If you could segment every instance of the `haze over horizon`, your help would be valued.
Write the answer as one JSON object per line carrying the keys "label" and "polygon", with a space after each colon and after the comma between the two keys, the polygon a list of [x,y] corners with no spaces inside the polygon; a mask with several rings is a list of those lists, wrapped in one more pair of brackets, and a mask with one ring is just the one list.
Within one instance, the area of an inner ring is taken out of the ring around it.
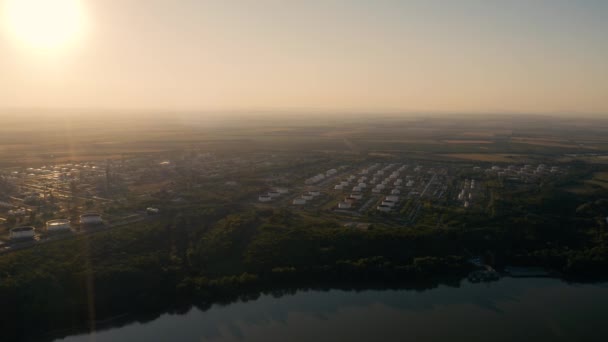
{"label": "haze over horizon", "polygon": [[0,0],[0,108],[86,108],[182,110],[299,110],[314,109],[326,111],[558,113],[608,114],[608,2],[595,0],[579,1],[393,1],[284,1],[274,0],[231,2],[226,1],[112,0],[73,0],[83,11],[64,32],[55,31],[57,40],[41,40],[35,35],[49,27],[31,26],[42,18],[53,26],[71,7],[46,13],[34,6],[19,14],[17,23],[8,5],[12,0]]}

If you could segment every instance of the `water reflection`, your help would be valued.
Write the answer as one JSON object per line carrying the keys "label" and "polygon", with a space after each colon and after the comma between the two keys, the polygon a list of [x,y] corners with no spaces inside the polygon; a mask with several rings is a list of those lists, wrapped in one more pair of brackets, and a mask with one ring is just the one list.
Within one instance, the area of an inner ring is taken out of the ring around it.
{"label": "water reflection", "polygon": [[578,340],[601,341],[608,340],[608,334],[604,320],[608,313],[608,284],[570,284],[554,279],[521,279],[505,278],[497,282],[474,284],[464,281],[456,287],[441,285],[429,291],[401,290],[369,290],[355,291],[335,290],[321,291],[317,290],[299,291],[289,294],[278,292],[254,296],[248,300],[225,305],[215,304],[204,310],[192,308],[185,313],[166,313],[151,321],[134,323],[121,327],[98,332],[94,335],[76,335],[58,341],[82,342],[94,339],[98,341],[319,341],[347,340],[352,341],[422,341],[465,340],[469,341],[554,340]]}

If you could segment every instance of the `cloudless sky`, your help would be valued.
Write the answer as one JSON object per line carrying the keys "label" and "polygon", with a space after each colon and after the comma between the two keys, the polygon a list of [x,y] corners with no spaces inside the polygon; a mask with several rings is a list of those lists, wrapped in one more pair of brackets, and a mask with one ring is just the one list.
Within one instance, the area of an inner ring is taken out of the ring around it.
{"label": "cloudless sky", "polygon": [[89,27],[78,44],[52,53],[40,53],[16,44],[6,31],[0,32],[0,107],[200,109],[296,109],[406,111],[608,113],[608,1],[596,0],[464,0],[444,1],[368,0],[240,0],[83,0]]}

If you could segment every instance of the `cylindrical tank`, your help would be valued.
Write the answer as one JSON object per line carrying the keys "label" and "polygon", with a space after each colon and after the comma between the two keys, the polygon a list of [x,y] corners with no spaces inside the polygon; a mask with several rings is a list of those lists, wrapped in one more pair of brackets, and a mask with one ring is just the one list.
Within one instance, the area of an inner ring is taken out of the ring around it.
{"label": "cylindrical tank", "polygon": [[100,214],[96,213],[85,213],[87,214],[80,215],[80,224],[85,225],[95,225],[102,224],[103,222]]}
{"label": "cylindrical tank", "polygon": [[52,232],[69,231],[71,227],[70,221],[66,219],[58,219],[54,220],[51,220],[46,222],[46,228],[48,232]]}
{"label": "cylindrical tank", "polygon": [[297,198],[293,200],[293,204],[296,205],[302,205],[306,204],[306,200],[302,198]]}

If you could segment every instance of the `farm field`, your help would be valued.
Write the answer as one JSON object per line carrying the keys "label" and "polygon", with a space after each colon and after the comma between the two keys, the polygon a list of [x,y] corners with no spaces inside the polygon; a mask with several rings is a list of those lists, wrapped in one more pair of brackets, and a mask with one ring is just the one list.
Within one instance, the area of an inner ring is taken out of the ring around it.
{"label": "farm field", "polygon": [[445,157],[458,159],[463,160],[475,161],[486,162],[497,162],[504,163],[519,162],[523,161],[527,159],[527,155],[511,154],[489,153],[454,153],[450,154],[441,154],[441,156]]}

